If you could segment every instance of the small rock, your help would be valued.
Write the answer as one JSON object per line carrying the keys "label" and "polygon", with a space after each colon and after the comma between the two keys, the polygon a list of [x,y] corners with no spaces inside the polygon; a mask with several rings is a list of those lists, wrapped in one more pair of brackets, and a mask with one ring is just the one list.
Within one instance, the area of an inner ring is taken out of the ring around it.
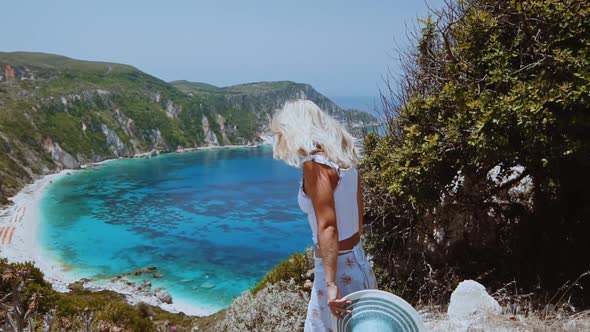
{"label": "small rock", "polygon": [[164,276],[162,274],[158,273],[154,273],[153,276],[155,278],[161,278]]}
{"label": "small rock", "polygon": [[306,289],[312,289],[313,285],[313,282],[311,280],[307,279],[306,279],[303,286]]}
{"label": "small rock", "polygon": [[451,321],[460,321],[492,314],[500,314],[501,308],[497,301],[487,293],[484,286],[472,280],[465,280],[459,284],[451,296],[450,303],[448,309],[448,316]]}
{"label": "small rock", "polygon": [[168,304],[172,304],[173,303],[172,296],[165,290],[160,290],[155,293],[155,294],[158,299],[163,302]]}
{"label": "small rock", "polygon": [[151,272],[156,271],[157,269],[157,267],[153,266],[149,267],[148,268],[147,266],[146,271]]}

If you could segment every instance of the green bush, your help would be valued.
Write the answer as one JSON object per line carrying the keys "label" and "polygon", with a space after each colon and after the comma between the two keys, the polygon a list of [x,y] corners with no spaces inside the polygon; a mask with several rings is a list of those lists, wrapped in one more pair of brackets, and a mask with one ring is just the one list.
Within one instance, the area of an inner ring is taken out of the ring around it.
{"label": "green bush", "polygon": [[[142,303],[134,306],[127,303],[125,295],[109,291],[92,291],[78,288],[66,293],[59,293],[53,290],[50,283],[46,282],[41,271],[30,262],[22,263],[8,263],[7,258],[1,258],[0,263],[0,297],[5,299],[1,304],[0,315],[0,328],[8,329],[6,312],[7,308],[20,312],[23,318],[26,311],[33,308],[32,319],[38,323],[47,318],[53,317],[54,329],[59,328],[66,330],[82,330],[83,322],[82,316],[84,312],[94,313],[94,318],[91,322],[93,331],[101,328],[122,328],[126,331],[155,331],[157,326],[166,324],[176,326],[178,331],[190,331],[197,321],[210,325],[210,320],[214,320],[216,316],[200,318],[191,317],[181,313],[170,313],[156,307]],[[21,327],[25,327],[27,322],[21,319]]]}
{"label": "green bush", "polygon": [[[34,266],[32,262],[16,263],[8,263],[7,258],[0,258],[0,293],[4,295],[10,293],[14,294],[19,293],[22,299],[18,302],[27,306],[33,294],[37,293],[42,298],[51,299],[55,292],[52,290],[51,285],[44,280],[42,272]],[[42,311],[47,307],[41,302],[38,308]],[[6,301],[14,303],[14,297],[9,297]],[[21,289],[18,285],[22,283],[24,287]],[[19,288],[18,292],[14,292],[15,288]]]}
{"label": "green bush", "polygon": [[292,279],[296,282],[295,283],[302,286],[306,278],[307,272],[314,268],[314,261],[309,250],[304,253],[297,253],[293,254],[287,259],[283,260],[263,277],[263,279],[254,286],[251,291],[254,295],[262,289],[271,284],[276,284],[280,281],[288,281]]}
{"label": "green bush", "polygon": [[[522,1],[477,0],[463,1],[456,0],[424,21],[415,46],[403,58],[399,90],[391,87],[393,99],[387,110],[391,115],[386,136],[369,135],[365,140],[366,158],[362,166],[367,196],[368,243],[384,287],[414,302],[444,302],[458,281],[467,278],[480,278],[487,286],[498,287],[513,280],[521,290],[553,295],[565,282],[574,280],[590,267],[590,208],[590,87],[590,2],[570,0]],[[574,299],[590,303],[590,287],[574,288]]]}
{"label": "green bush", "polygon": [[101,310],[97,312],[96,317],[97,321],[103,320],[104,321],[111,322],[117,326],[126,328],[131,331],[156,331],[155,327],[149,319],[141,315],[140,311],[125,303],[110,301]]}

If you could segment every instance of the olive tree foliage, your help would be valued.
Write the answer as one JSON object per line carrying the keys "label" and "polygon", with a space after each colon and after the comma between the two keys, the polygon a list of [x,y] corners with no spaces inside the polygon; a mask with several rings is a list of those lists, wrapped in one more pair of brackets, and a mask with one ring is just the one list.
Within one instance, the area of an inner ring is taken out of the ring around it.
{"label": "olive tree foliage", "polygon": [[[457,282],[466,278],[477,278],[489,287],[498,287],[512,280],[520,290],[534,291],[539,295],[555,293],[564,283],[574,280],[590,267],[590,32],[590,2],[575,0],[449,0],[442,10],[433,10],[413,35],[414,45],[400,59],[402,74],[387,76],[387,89],[381,94],[388,125],[383,136],[370,134],[364,139],[366,158],[361,166],[366,189],[368,247],[374,258],[382,286],[415,303],[445,301]],[[589,284],[584,290],[573,287],[569,289],[574,298],[589,304]]]}

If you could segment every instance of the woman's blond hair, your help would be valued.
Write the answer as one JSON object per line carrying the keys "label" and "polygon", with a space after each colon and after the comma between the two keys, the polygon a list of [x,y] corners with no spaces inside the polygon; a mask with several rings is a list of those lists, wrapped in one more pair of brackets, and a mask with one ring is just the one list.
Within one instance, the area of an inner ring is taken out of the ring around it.
{"label": "woman's blond hair", "polygon": [[328,159],[343,168],[355,167],[360,161],[360,152],[356,145],[356,140],[340,123],[320,109],[316,104],[309,100],[297,99],[286,102],[283,108],[277,111],[274,115],[271,122],[271,130],[274,134],[273,157],[284,161],[291,166],[300,167],[302,162],[302,158],[318,150],[322,150]]}

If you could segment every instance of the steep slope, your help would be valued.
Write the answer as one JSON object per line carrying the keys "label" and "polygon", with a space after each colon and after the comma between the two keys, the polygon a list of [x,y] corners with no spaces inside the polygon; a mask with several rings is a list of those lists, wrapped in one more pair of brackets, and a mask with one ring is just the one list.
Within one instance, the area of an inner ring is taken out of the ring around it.
{"label": "steep slope", "polygon": [[[322,102],[329,111],[343,113],[331,102],[307,85],[288,83],[257,83],[231,87],[231,96],[227,94],[228,88],[219,88],[203,83],[170,84],[147,74],[131,66],[104,62],[82,61],[51,54],[19,52],[0,53],[0,204],[37,176],[66,168],[78,168],[81,164],[119,157],[128,157],[208,145],[249,144],[259,142],[266,129],[270,113],[287,99],[297,96],[308,96]],[[200,92],[187,94],[188,87]]]}
{"label": "steep slope", "polygon": [[216,113],[199,103],[199,98],[189,98],[168,84],[129,66],[116,64],[73,60],[65,57],[45,54],[20,53],[0,53],[0,193],[4,196],[12,194],[35,176],[63,168],[76,168],[82,163],[93,162],[115,157],[126,157],[152,150],[172,151],[180,147],[201,145],[207,142],[201,123],[209,120],[213,131],[219,131],[219,127],[214,126]]}
{"label": "steep slope", "polygon": [[226,103],[231,108],[256,114],[259,124],[263,129],[268,124],[268,120],[274,110],[282,106],[288,99],[304,98],[314,101],[318,106],[342,122],[351,126],[360,126],[375,123],[375,118],[366,112],[353,110],[343,110],[329,99],[314,89],[311,85],[286,81],[249,83],[225,87],[217,87],[206,83],[183,81],[172,81],[172,85],[192,96],[200,96],[218,100]]}

